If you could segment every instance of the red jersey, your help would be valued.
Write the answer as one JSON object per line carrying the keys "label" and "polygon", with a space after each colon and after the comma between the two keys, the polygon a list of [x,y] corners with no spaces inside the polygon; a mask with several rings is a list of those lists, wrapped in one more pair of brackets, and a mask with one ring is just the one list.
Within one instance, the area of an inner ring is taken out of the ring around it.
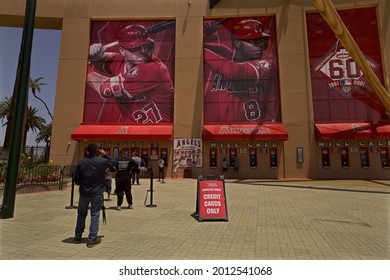
{"label": "red jersey", "polygon": [[127,69],[123,56],[119,54],[111,54],[103,65],[103,69],[106,75],[111,76],[117,76],[121,74],[124,79],[123,83],[125,90],[129,93],[131,97],[124,95],[120,97],[115,97],[115,100],[121,112],[118,122],[154,123],[173,123],[173,98],[174,90],[172,81],[166,65],[154,56],[151,61],[146,63],[137,65],[131,69]]}
{"label": "red jersey", "polygon": [[205,44],[204,54],[205,66],[205,78],[204,82],[205,86],[204,97],[204,119],[205,123],[257,122],[281,122],[278,81],[278,73],[276,67],[268,60],[262,58],[245,62],[239,63],[232,60],[233,52],[225,46],[220,44]]}

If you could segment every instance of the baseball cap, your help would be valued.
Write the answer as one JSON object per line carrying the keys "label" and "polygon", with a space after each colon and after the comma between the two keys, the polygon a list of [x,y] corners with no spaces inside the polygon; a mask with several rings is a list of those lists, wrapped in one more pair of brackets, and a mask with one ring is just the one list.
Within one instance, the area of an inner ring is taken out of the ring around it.
{"label": "baseball cap", "polygon": [[264,32],[264,29],[262,24],[260,21],[251,19],[245,19],[247,20],[242,20],[237,23],[237,24],[233,26],[233,35],[238,39],[245,40],[249,40],[259,38],[266,38],[270,37],[270,35]]}
{"label": "baseball cap", "polygon": [[154,39],[150,38],[147,30],[144,26],[136,24],[135,25],[131,25],[127,26],[121,30],[118,34],[118,38],[119,46],[120,46],[126,49],[130,49],[138,47],[147,44],[154,43]]}

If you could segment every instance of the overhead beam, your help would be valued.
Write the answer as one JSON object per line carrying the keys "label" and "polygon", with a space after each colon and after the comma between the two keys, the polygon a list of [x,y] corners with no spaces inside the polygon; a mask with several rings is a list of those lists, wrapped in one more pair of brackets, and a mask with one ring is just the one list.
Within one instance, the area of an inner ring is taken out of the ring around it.
{"label": "overhead beam", "polygon": [[210,0],[209,4],[210,8],[211,9],[222,0]]}
{"label": "overhead beam", "polygon": [[388,91],[383,86],[373,70],[369,65],[365,58],[363,53],[352,36],[337,12],[333,4],[330,0],[311,0],[312,3],[316,8],[328,24],[335,34],[337,38],[339,38],[343,45],[360,68],[381,101],[384,106],[386,110],[386,114],[390,117],[390,95]]}

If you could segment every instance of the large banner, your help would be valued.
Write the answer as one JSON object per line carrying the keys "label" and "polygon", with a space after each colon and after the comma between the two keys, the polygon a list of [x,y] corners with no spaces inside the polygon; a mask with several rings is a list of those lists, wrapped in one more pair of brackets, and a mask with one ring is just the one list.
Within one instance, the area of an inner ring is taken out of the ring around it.
{"label": "large banner", "polygon": [[[308,40],[310,61],[314,116],[315,122],[338,122],[361,121],[375,121],[387,119],[383,105],[369,84],[358,66],[319,13],[307,13],[307,24]],[[383,85],[383,73],[377,15],[375,7],[368,7],[337,11],[363,53],[369,64],[376,73]]]}
{"label": "large banner", "polygon": [[275,16],[262,16],[260,17],[220,18],[204,20],[204,123],[244,123],[281,122],[278,64],[276,37],[276,21]]}
{"label": "large banner", "polygon": [[167,123],[173,123],[173,109],[174,87],[173,83],[174,71],[175,39],[175,21],[91,21],[91,27],[88,70],[84,109],[84,123],[139,123],[144,124]]}

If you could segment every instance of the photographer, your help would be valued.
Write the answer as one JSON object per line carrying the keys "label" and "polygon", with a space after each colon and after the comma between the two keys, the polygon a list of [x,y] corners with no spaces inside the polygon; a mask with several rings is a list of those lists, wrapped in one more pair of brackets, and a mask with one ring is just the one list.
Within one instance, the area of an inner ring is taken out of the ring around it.
{"label": "photographer", "polygon": [[105,174],[105,169],[115,166],[115,161],[106,154],[104,150],[98,148],[97,144],[90,144],[87,149],[88,155],[79,162],[76,168],[74,176],[74,180],[77,185],[79,185],[79,199],[74,241],[80,242],[85,228],[86,218],[89,206],[91,203],[91,221],[87,245],[88,248],[93,247],[102,242],[98,235],[100,211],[102,207],[104,199],[104,192],[106,191]]}

